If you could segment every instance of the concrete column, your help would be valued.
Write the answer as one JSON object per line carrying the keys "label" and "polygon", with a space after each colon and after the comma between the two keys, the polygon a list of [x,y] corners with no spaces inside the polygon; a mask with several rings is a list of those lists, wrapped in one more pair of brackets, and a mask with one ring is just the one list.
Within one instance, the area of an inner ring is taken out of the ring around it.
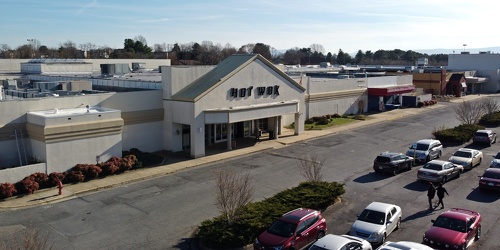
{"label": "concrete column", "polygon": [[399,104],[401,105],[402,108],[403,100],[403,95],[401,94],[398,95],[399,100]]}
{"label": "concrete column", "polygon": [[277,116],[273,119],[275,119],[274,129],[274,133],[275,139],[278,139],[279,129],[279,116]]}
{"label": "concrete column", "polygon": [[231,139],[232,128],[231,123],[228,123],[227,126],[228,126],[227,129],[227,150],[232,150],[232,137]]}

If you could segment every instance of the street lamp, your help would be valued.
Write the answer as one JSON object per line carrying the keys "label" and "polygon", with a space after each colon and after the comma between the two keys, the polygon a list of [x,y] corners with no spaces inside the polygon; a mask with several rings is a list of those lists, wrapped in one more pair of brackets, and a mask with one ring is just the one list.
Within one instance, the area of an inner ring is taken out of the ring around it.
{"label": "street lamp", "polygon": [[467,45],[467,44],[463,44],[464,50],[465,53],[465,49]]}

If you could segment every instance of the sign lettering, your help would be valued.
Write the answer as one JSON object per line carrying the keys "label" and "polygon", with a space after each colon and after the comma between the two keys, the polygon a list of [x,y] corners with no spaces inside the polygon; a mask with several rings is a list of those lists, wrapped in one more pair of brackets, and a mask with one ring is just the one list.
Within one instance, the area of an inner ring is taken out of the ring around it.
{"label": "sign lettering", "polygon": [[[234,98],[238,98],[249,97],[252,95],[253,86],[251,86],[247,88],[231,88],[229,91],[229,96]],[[273,95],[277,96],[281,94],[279,92],[279,88],[278,84],[273,86],[262,87],[257,87],[255,88],[256,96]]]}

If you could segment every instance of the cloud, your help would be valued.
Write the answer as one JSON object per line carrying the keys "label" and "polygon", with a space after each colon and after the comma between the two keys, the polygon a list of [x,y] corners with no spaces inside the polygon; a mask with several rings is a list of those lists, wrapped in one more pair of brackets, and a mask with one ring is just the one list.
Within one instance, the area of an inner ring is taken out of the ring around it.
{"label": "cloud", "polygon": [[82,7],[78,10],[77,10],[76,14],[78,15],[83,14],[86,10],[94,7],[97,6],[98,2],[97,0],[93,0],[93,1]]}

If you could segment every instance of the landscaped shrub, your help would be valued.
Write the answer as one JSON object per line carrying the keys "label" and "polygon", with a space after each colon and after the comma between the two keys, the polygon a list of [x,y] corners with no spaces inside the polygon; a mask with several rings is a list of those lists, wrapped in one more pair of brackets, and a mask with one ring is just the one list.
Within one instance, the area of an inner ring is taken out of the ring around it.
{"label": "landscaped shrub", "polygon": [[26,177],[22,180],[16,183],[15,186],[19,194],[31,194],[33,193],[40,188],[39,184],[31,177],[29,176],[27,177]]}
{"label": "landscaped shrub", "polygon": [[102,171],[102,170],[100,167],[93,164],[77,164],[71,169],[74,171],[78,171],[82,172],[85,177],[85,180],[91,180],[97,178]]}
{"label": "landscaped shrub", "polygon": [[333,203],[340,196],[345,192],[343,185],[333,182],[303,182],[296,187],[282,191],[274,196],[259,202],[251,203],[245,207],[244,211],[240,218],[232,224],[228,223],[224,216],[219,216],[213,219],[204,221],[200,224],[198,235],[202,244],[207,247],[219,249],[224,249],[240,247],[249,244],[277,218],[289,211],[301,207],[323,210]]}
{"label": "landscaped shrub", "polygon": [[0,199],[3,199],[11,197],[17,194],[17,190],[14,184],[8,183],[2,183],[0,186]]}
{"label": "landscaped shrub", "polygon": [[49,176],[46,174],[41,172],[37,172],[35,173],[34,173],[29,176],[30,178],[31,179],[38,183],[40,188],[41,189],[50,187],[50,185]]}
{"label": "landscaped shrub", "polygon": [[467,142],[471,140],[477,130],[484,129],[484,127],[480,125],[463,124],[453,128],[445,129],[438,130],[433,132],[434,137],[444,143],[462,144]]}
{"label": "landscaped shrub", "polygon": [[479,123],[480,124],[487,127],[496,127],[500,126],[500,112],[498,111],[493,113],[487,114],[481,117]]}
{"label": "landscaped shrub", "polygon": [[338,118],[342,117],[338,114],[336,113],[332,115],[332,118]]}
{"label": "landscaped shrub", "polygon": [[330,120],[325,116],[321,116],[323,117],[319,117],[316,122],[317,125],[325,125],[329,124]]}
{"label": "landscaped shrub", "polygon": [[314,122],[314,120],[310,118],[309,118],[305,120],[305,124],[313,124]]}
{"label": "landscaped shrub", "polygon": [[113,162],[108,161],[108,162],[101,163],[98,165],[102,170],[101,174],[106,176],[107,175],[112,175],[118,172],[119,171],[119,167],[116,162],[113,161]]}
{"label": "landscaped shrub", "polygon": [[85,180],[85,175],[81,172],[83,171],[73,170],[71,171],[69,171],[65,178],[65,182],[70,183],[76,183],[81,182]]}
{"label": "landscaped shrub", "polygon": [[59,180],[64,183],[66,183],[65,181],[65,177],[67,173],[68,172],[53,172],[49,174],[49,179],[50,187],[53,187],[57,185],[57,181],[59,181]]}

